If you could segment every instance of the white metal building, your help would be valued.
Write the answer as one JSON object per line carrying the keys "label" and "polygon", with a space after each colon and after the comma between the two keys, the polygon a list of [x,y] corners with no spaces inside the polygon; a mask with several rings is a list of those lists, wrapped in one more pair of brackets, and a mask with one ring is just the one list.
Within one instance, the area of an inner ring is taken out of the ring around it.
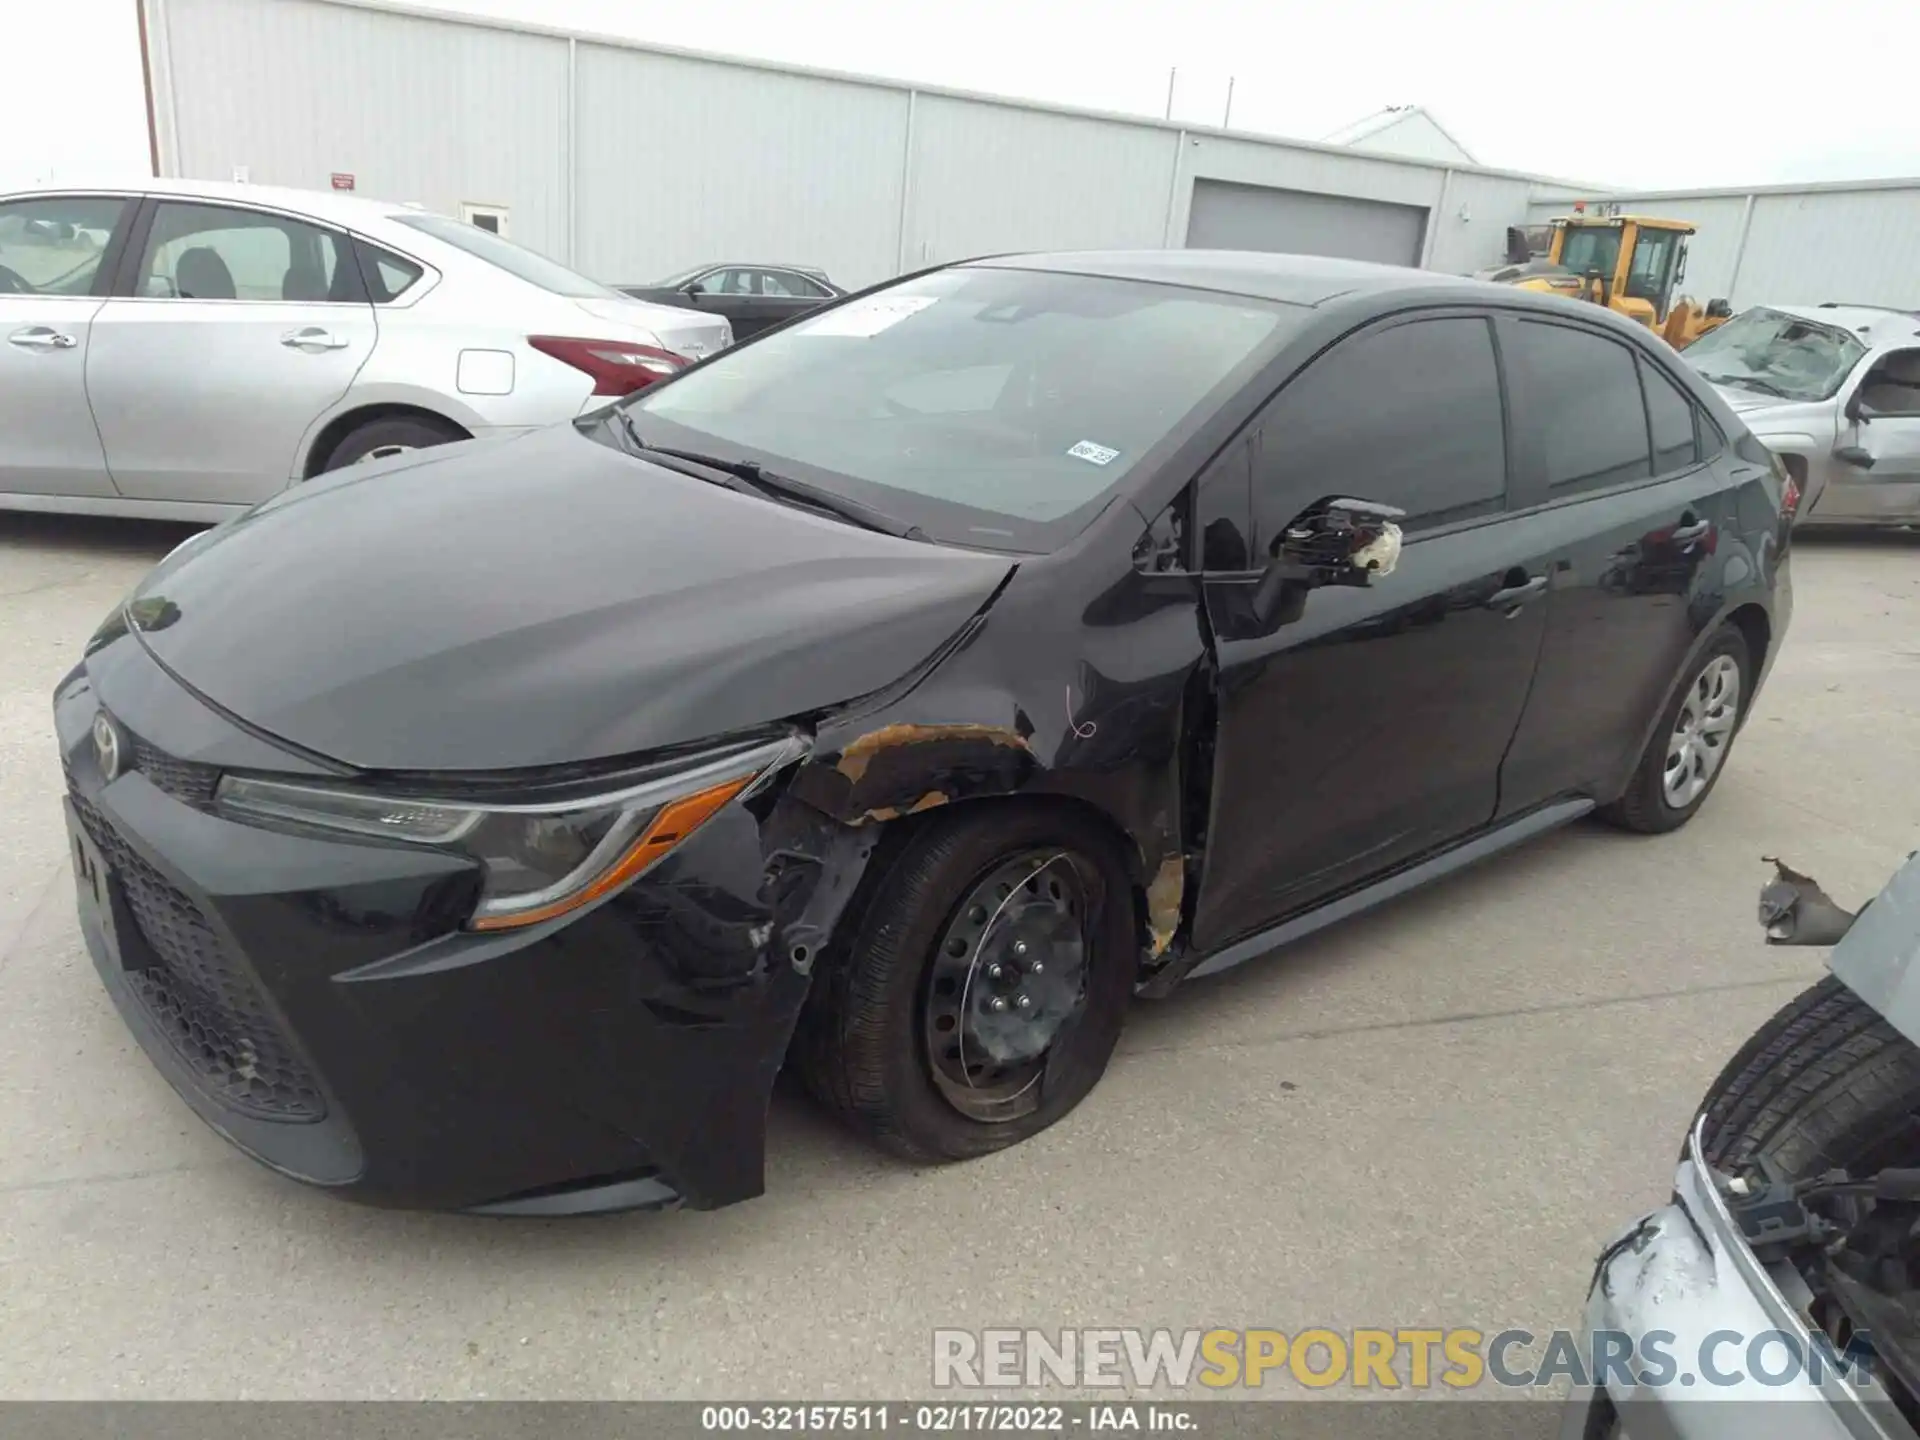
{"label": "white metal building", "polygon": [[512,237],[607,281],[638,283],[711,258],[779,259],[821,265],[844,284],[865,284],[923,264],[1010,249],[1211,244],[1319,251],[1465,271],[1498,259],[1506,227],[1524,220],[1535,177],[1088,112],[419,12],[372,0],[144,0],[157,155],[162,174],[326,189],[337,174],[363,193],[455,214],[499,215]]}
{"label": "white metal building", "polygon": [[1324,137],[1322,142],[1372,152],[1389,153],[1455,164],[1478,165],[1477,159],[1423,107],[1415,105],[1389,106]]}
{"label": "white metal building", "polygon": [[[1374,152],[1425,112],[1397,110],[1346,145],[1292,141],[654,47],[633,42],[414,10],[387,0],[141,0],[156,166],[163,175],[353,190],[476,220],[610,283],[641,283],[709,259],[763,259],[818,265],[853,287],[927,264],[1010,249],[1204,245],[1335,254],[1465,273],[1500,260],[1507,228],[1565,211],[1576,191],[1565,182],[1463,163],[1442,130],[1410,155]],[[1633,198],[1701,224],[1686,289],[1703,298],[1834,299],[1920,306],[1920,181],[1877,185]]]}

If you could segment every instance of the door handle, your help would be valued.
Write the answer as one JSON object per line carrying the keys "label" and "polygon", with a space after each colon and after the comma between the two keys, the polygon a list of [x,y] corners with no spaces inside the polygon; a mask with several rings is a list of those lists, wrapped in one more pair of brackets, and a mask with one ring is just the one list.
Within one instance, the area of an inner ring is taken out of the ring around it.
{"label": "door handle", "polygon": [[28,349],[72,349],[79,343],[74,336],[43,325],[25,327],[12,333],[8,338],[10,345]]}
{"label": "door handle", "polygon": [[314,350],[335,350],[345,348],[351,343],[349,339],[336,335],[322,327],[310,326],[290,331],[282,335],[280,343],[290,348]]}
{"label": "door handle", "polygon": [[1520,583],[1506,586],[1496,591],[1484,601],[1485,609],[1506,609],[1510,615],[1515,613],[1530,600],[1543,593],[1548,585],[1548,576],[1530,576]]}
{"label": "door handle", "polygon": [[1712,528],[1711,522],[1697,521],[1678,526],[1671,533],[1670,540],[1677,545],[1689,545],[1703,538]]}

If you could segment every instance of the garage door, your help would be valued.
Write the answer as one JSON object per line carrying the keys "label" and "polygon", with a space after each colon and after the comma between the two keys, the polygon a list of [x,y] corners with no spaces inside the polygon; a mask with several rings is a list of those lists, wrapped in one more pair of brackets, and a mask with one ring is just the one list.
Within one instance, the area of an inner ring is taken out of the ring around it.
{"label": "garage door", "polygon": [[1195,181],[1187,241],[1189,247],[1300,253],[1416,266],[1422,250],[1427,213],[1426,208],[1209,180]]}

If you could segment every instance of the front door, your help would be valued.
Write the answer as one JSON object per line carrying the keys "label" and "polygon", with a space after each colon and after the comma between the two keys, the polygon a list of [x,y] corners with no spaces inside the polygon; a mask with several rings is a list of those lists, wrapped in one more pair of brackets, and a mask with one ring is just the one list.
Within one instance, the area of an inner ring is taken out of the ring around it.
{"label": "front door", "polygon": [[157,501],[253,504],[288,484],[304,437],[321,414],[341,398],[372,351],[377,335],[374,312],[346,237],[291,216],[239,207],[163,200],[155,204],[134,273],[133,294],[109,299],[95,320],[87,380],[108,462],[121,494]]}
{"label": "front door", "polygon": [[102,304],[103,261],[132,203],[119,197],[52,196],[0,203],[0,494],[112,497],[115,493],[87,393],[86,376],[94,319]]}
{"label": "front door", "polygon": [[1829,472],[1831,479],[1818,504],[1821,520],[1871,524],[1920,518],[1920,348],[1889,352],[1874,363],[1849,401],[1842,397],[1846,416]]}
{"label": "front door", "polygon": [[[1294,378],[1260,417],[1247,441],[1202,482],[1200,499],[1208,610],[1218,646],[1218,724],[1212,806],[1194,938],[1209,951],[1488,825],[1496,813],[1500,762],[1522,714],[1545,626],[1547,560],[1529,529],[1504,517],[1508,462],[1502,393],[1489,320],[1468,312],[1384,322],[1344,341]],[[1399,568],[1365,588],[1328,587],[1308,592],[1298,615],[1270,625],[1251,614],[1249,598],[1284,526],[1315,500],[1334,495],[1384,502],[1408,511]],[[1233,513],[1242,495],[1252,516],[1244,525]]]}

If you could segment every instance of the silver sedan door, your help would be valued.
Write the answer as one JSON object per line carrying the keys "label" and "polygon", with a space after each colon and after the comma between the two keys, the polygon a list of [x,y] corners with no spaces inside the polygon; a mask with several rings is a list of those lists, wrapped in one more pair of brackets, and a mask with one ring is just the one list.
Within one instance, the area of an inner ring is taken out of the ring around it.
{"label": "silver sedan door", "polygon": [[320,415],[342,397],[370,355],[378,336],[374,313],[347,237],[314,223],[273,211],[164,198],[155,204],[135,270],[132,296],[110,299],[97,319],[87,377],[109,465],[121,492],[130,498],[246,505],[267,498],[289,484],[304,439]]}
{"label": "silver sedan door", "polygon": [[86,374],[94,318],[104,302],[95,295],[110,242],[134,202],[117,196],[47,196],[0,202],[0,495],[115,496],[87,393]]}
{"label": "silver sedan door", "polygon": [[1879,356],[1851,396],[1843,399],[1843,418],[1829,484],[1817,507],[1820,520],[1833,523],[1920,523],[1920,349],[1904,349]]}

